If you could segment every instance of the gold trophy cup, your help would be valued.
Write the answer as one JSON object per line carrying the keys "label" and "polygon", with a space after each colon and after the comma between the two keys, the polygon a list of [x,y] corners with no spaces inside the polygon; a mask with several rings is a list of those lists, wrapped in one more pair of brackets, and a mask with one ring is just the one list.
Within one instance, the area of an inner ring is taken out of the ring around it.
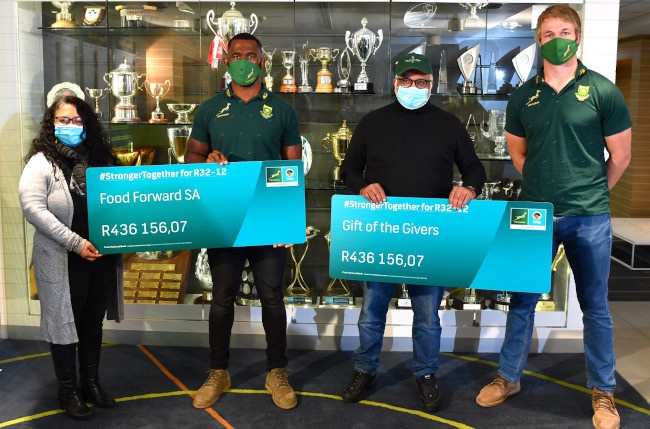
{"label": "gold trophy cup", "polygon": [[74,2],[70,1],[52,1],[52,4],[56,7],[62,11],[57,13],[56,14],[56,21],[52,24],[51,28],[63,28],[76,27],[77,25],[74,21],[73,16],[70,12],[69,9],[73,6]]}
{"label": "gold trophy cup", "polygon": [[167,128],[168,140],[170,146],[168,150],[169,162],[171,165],[172,155],[180,164],[184,163],[184,157],[192,128],[190,127],[180,127],[176,128]]}
{"label": "gold trophy cup", "polygon": [[333,154],[334,158],[338,161],[338,165],[333,169],[333,179],[337,182],[341,180],[340,175],[340,167],[346,153],[352,134],[344,119],[342,125],[336,133],[329,133],[323,138],[321,143],[324,150],[325,150],[329,153]]}
{"label": "gold trophy cup", "polygon": [[310,54],[315,60],[320,61],[322,67],[317,74],[317,83],[315,91],[317,93],[333,93],[332,76],[332,72],[329,71],[328,64],[332,61],[336,59],[340,51],[338,48],[321,47],[321,48],[310,49]]}
{"label": "gold trophy cup", "polygon": [[294,274],[292,282],[288,286],[285,291],[285,303],[290,304],[307,305],[312,303],[311,292],[309,287],[303,277],[301,270],[302,263],[308,251],[310,240],[314,238],[321,230],[309,225],[307,228],[309,232],[302,255],[297,260],[295,250],[296,246],[292,246],[290,249],[290,253],[294,264]]}

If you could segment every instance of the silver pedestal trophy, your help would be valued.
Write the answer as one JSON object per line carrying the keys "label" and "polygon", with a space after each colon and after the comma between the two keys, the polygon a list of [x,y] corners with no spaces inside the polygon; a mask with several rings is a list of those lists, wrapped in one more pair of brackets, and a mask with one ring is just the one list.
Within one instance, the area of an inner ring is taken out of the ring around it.
{"label": "silver pedestal trophy", "polygon": [[411,300],[409,295],[408,293],[408,289],[406,284],[400,284],[401,289],[400,291],[400,295],[397,300],[396,303],[396,308],[401,309],[408,309],[412,308]]}
{"label": "silver pedestal trophy", "polygon": [[339,56],[337,68],[339,79],[334,90],[335,93],[339,93],[346,94],[351,92],[350,76],[351,70],[351,63],[350,52],[347,46]]}
{"label": "silver pedestal trophy", "polygon": [[462,85],[457,91],[462,95],[472,95],[477,93],[477,90],[472,79],[474,78],[475,72],[478,62],[478,58],[480,50],[480,43],[477,43],[462,54],[457,60],[457,62],[464,80]]}
{"label": "silver pedestal trophy", "polygon": [[[215,36],[211,52],[214,51],[214,58],[210,58],[215,69],[219,59],[223,57],[222,49],[227,52],[227,46],[229,42],[236,34],[243,33],[248,33],[253,34],[258,26],[258,17],[252,12],[249,18],[245,18],[242,13],[235,9],[235,1],[230,1],[231,9],[227,11],[219,18],[215,19],[215,12],[209,9],[206,14],[206,23]],[[226,86],[231,80],[230,74],[226,71],[222,79],[222,88]],[[216,30],[212,27],[216,26]]]}
{"label": "silver pedestal trophy", "polygon": [[308,81],[308,66],[311,54],[309,46],[309,41],[302,45],[303,51],[301,56],[299,53],[299,62],[301,74],[301,84],[302,85],[298,86],[297,92],[302,93],[310,93],[315,91],[310,85]]}
{"label": "silver pedestal trophy", "polygon": [[265,65],[266,75],[264,78],[264,83],[266,87],[269,91],[273,91],[273,78],[271,74],[272,68],[272,62],[273,56],[277,49],[273,49],[272,52],[269,47],[263,47],[262,51],[265,59]]}
{"label": "silver pedestal trophy", "polygon": [[353,92],[357,93],[374,94],[373,84],[369,80],[366,70],[366,64],[372,55],[374,55],[381,45],[383,40],[383,33],[381,29],[377,30],[377,34],[366,28],[368,21],[364,16],[361,21],[362,28],[353,33],[348,30],[346,31],[345,38],[347,48],[354,53],[361,63],[361,71],[353,88]]}
{"label": "silver pedestal trophy", "polygon": [[512,60],[515,70],[520,80],[518,86],[523,85],[528,78],[532,69],[536,53],[536,43],[533,43],[516,55]]}

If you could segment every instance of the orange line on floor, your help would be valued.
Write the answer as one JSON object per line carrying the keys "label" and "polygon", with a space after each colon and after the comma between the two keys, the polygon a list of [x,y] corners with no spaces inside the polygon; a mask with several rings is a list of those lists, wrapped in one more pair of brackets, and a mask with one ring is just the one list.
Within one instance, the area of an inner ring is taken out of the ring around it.
{"label": "orange line on floor", "polygon": [[[189,389],[176,377],[150,352],[142,345],[136,346],[172,381],[182,390],[188,392],[189,397],[194,398],[195,395],[189,393],[191,390]],[[227,429],[235,429],[224,418],[211,408],[203,409]]]}

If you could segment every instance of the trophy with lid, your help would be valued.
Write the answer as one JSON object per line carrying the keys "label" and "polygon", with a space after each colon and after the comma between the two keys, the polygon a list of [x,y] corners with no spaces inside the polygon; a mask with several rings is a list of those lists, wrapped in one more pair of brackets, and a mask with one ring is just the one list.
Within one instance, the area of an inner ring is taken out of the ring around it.
{"label": "trophy with lid", "polygon": [[376,34],[366,28],[368,21],[364,16],[361,21],[362,27],[361,29],[353,33],[347,30],[345,36],[346,45],[357,57],[361,63],[361,71],[353,88],[353,92],[370,94],[374,93],[373,84],[369,82],[369,78],[366,72],[366,64],[372,55],[376,53],[383,40],[383,33],[380,28]]}
{"label": "trophy with lid", "polygon": [[114,123],[131,122],[139,122],[140,118],[137,115],[137,107],[134,103],[134,98],[137,94],[138,90],[142,85],[139,80],[147,76],[133,71],[125,58],[123,63],[114,70],[104,74],[103,79],[107,84],[113,95],[119,98],[119,102],[114,108],[115,115],[110,121]]}
{"label": "trophy with lid", "polygon": [[[209,50],[214,53],[215,60],[222,58],[223,54],[222,51],[224,48],[227,54],[227,43],[236,35],[242,33],[254,33],[258,24],[258,17],[252,12],[249,18],[245,18],[242,13],[235,9],[235,1],[230,2],[231,9],[227,10],[222,16],[215,21],[215,12],[209,9],[206,15],[206,21],[208,26],[215,36],[213,44]],[[227,84],[232,79],[227,71],[226,71],[223,78]],[[215,61],[213,67],[217,64]]]}
{"label": "trophy with lid", "polygon": [[51,3],[57,8],[61,10],[60,12],[56,13],[56,21],[50,26],[53,28],[64,28],[75,27],[78,25],[74,22],[72,13],[68,10],[73,7],[74,2],[70,1],[52,1]]}
{"label": "trophy with lid", "polygon": [[341,181],[340,174],[340,167],[345,155],[352,136],[352,133],[346,124],[346,120],[343,120],[342,125],[336,133],[329,133],[322,139],[321,144],[324,150],[329,153],[333,154],[334,158],[338,161],[338,165],[333,169],[333,178],[335,182]]}
{"label": "trophy with lid", "polygon": [[328,64],[332,61],[336,59],[340,51],[338,48],[320,47],[322,48],[311,49],[310,53],[313,58],[321,63],[321,68],[317,74],[317,83],[315,91],[317,93],[333,93],[332,74],[328,68]]}

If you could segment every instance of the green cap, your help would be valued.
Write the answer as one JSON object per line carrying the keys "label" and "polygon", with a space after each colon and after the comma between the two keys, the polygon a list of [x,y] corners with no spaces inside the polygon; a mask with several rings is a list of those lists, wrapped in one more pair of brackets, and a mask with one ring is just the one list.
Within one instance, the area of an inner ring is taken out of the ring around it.
{"label": "green cap", "polygon": [[401,76],[406,72],[410,70],[416,70],[424,74],[433,74],[430,62],[424,55],[414,53],[410,53],[405,56],[399,59],[396,64],[396,75]]}

